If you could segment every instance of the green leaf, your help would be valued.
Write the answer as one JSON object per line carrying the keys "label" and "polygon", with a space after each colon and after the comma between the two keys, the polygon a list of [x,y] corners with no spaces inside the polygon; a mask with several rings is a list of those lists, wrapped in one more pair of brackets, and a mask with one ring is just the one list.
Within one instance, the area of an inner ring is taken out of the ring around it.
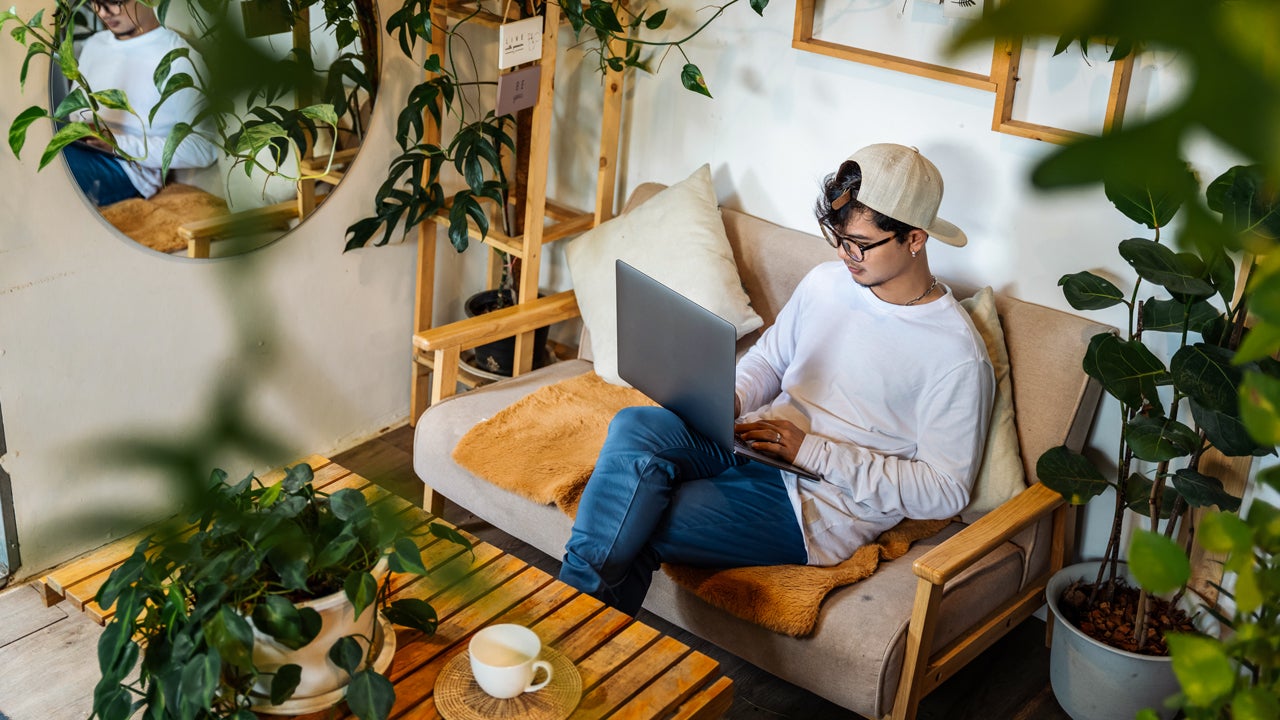
{"label": "green leaf", "polygon": [[349,488],[344,488],[330,496],[328,500],[331,509],[335,517],[346,522],[367,518],[370,514],[366,499],[360,491]]}
{"label": "green leaf", "polygon": [[345,698],[350,711],[362,720],[386,720],[395,702],[395,691],[391,682],[386,677],[367,669],[354,675],[346,691]]}
{"label": "green leaf", "polygon": [[1246,564],[1242,562],[1238,565],[1233,564],[1230,569],[1235,570],[1236,574],[1236,581],[1234,591],[1237,613],[1248,615],[1255,613],[1262,607],[1265,601],[1265,596],[1261,589],[1257,574],[1252,564]]}
{"label": "green leaf", "polygon": [[10,127],[9,134],[9,145],[16,158],[20,156],[21,150],[25,143],[28,127],[37,120],[49,116],[43,107],[31,106],[19,114],[14,120]]}
{"label": "green leaf", "polygon": [[455,250],[460,253],[467,249],[469,242],[467,214],[465,204],[465,197],[469,196],[469,191],[461,191],[456,193],[449,214],[449,220],[448,237]]}
{"label": "green leaf", "polygon": [[1241,420],[1249,435],[1262,445],[1273,446],[1280,444],[1280,380],[1256,371],[1248,371],[1240,386],[1238,395]]}
{"label": "green leaf", "polygon": [[39,54],[51,55],[49,48],[43,43],[34,40],[27,48],[27,52],[21,67],[19,78],[19,84],[20,90],[24,90],[31,60]]}
{"label": "green leaf", "polygon": [[294,603],[280,595],[268,595],[255,606],[252,615],[253,623],[260,630],[288,648],[299,649],[314,640],[320,629],[320,616],[314,609],[297,607]]}
{"label": "green leaf", "polygon": [[118,89],[108,89],[101,91],[92,93],[91,97],[104,107],[134,113],[134,111],[130,105],[126,93]]}
{"label": "green leaf", "polygon": [[1191,332],[1202,334],[1211,329],[1216,320],[1221,317],[1221,313],[1209,302],[1202,300],[1193,302],[1188,309],[1187,304],[1171,299],[1149,299],[1142,305],[1143,331],[1182,333],[1184,326]]}
{"label": "green leaf", "polygon": [[665,8],[648,17],[644,23],[647,29],[652,30],[657,30],[662,26],[668,14],[668,10]]}
{"label": "green leaf", "polygon": [[90,107],[87,97],[81,88],[75,88],[59,104],[53,113],[53,117],[60,119],[68,117],[72,113],[80,110],[84,110]]}
{"label": "green leaf", "polygon": [[1177,542],[1160,534],[1143,529],[1136,529],[1129,546],[1128,558],[1130,570],[1139,584],[1150,591],[1159,594],[1171,592],[1181,587],[1189,580],[1191,571],[1189,559]]}
{"label": "green leaf", "polygon": [[154,123],[156,114],[164,103],[175,94],[186,89],[193,89],[195,86],[192,77],[186,73],[177,73],[170,77],[167,81],[162,91],[159,99],[151,109],[148,118],[148,124]]}
{"label": "green leaf", "polygon": [[1260,687],[1248,687],[1238,690],[1231,700],[1231,716],[1233,720],[1277,720],[1280,716],[1280,699],[1272,692]]}
{"label": "green leaf", "polygon": [[1089,272],[1081,272],[1062,276],[1057,283],[1062,287],[1065,298],[1075,310],[1099,310],[1123,303],[1127,304],[1123,292],[1108,280]]}
{"label": "green leaf", "polygon": [[339,118],[332,104],[317,104],[301,108],[297,111],[304,116],[320,122],[323,122],[333,127],[338,126]]}
{"label": "green leaf", "polygon": [[1202,298],[1206,298],[1215,294],[1213,286],[1206,280],[1207,268],[1198,257],[1189,253],[1176,253],[1164,245],[1144,238],[1130,238],[1119,243],[1119,253],[1143,279],[1163,287],[1172,293]]}
{"label": "green leaf", "polygon": [[123,681],[133,669],[137,659],[139,647],[132,639],[134,628],[133,623],[120,619],[113,619],[106,627],[98,641],[97,651],[99,667],[103,680],[113,684]]}
{"label": "green leaf", "polygon": [[1205,636],[1185,634],[1169,634],[1166,638],[1172,658],[1172,666],[1183,692],[1191,703],[1197,706],[1209,706],[1230,695],[1234,688],[1236,672],[1222,642]]}
{"label": "green leaf", "polygon": [[1222,510],[1234,512],[1239,509],[1241,500],[1225,490],[1221,480],[1184,467],[1175,472],[1172,478],[1172,484],[1191,507],[1205,507],[1216,506]]}
{"label": "green leaf", "polygon": [[[1131,474],[1125,484],[1125,503],[1129,509],[1145,517],[1150,517],[1150,496],[1154,482],[1137,472]],[[1179,495],[1175,489],[1166,485],[1161,495],[1160,512],[1160,519],[1166,519],[1170,517],[1174,506]]]}
{"label": "green leaf", "polygon": [[1169,418],[1138,415],[1126,425],[1126,439],[1135,456],[1139,459],[1154,462],[1159,462],[1189,455],[1201,444],[1198,434],[1188,426]]}
{"label": "green leaf", "polygon": [[352,636],[344,636],[337,640],[328,652],[328,656],[333,663],[350,674],[354,674],[364,658],[364,652],[357,640]]}
{"label": "green leaf", "polygon": [[225,661],[241,669],[248,670],[253,666],[251,651],[253,644],[253,634],[248,622],[230,606],[222,605],[211,619],[204,624],[203,633],[207,642],[220,653]]}
{"label": "green leaf", "polygon": [[[1167,226],[1181,207],[1184,194],[1165,189],[1161,190],[1130,185],[1110,179],[1104,183],[1104,191],[1107,197],[1120,212],[1130,219],[1152,229]],[[1183,183],[1195,184],[1195,179],[1189,168],[1184,168]]]}
{"label": "green leaf", "polygon": [[683,68],[681,74],[681,80],[682,84],[686,89],[696,93],[704,95],[709,98],[712,97],[702,73],[698,67],[692,63],[688,63]]}
{"label": "green leaf", "polygon": [[122,591],[139,580],[146,569],[147,562],[145,551],[149,545],[148,541],[144,540],[137,546],[132,554],[119,566],[110,573],[106,582],[100,587],[95,595],[95,601],[104,609],[110,609]]}
{"label": "green leaf", "polygon": [[435,537],[440,538],[461,546],[468,550],[472,550],[472,543],[463,535],[453,528],[439,523],[431,523],[428,528],[430,533]]}
{"label": "green leaf", "polygon": [[190,49],[185,47],[179,47],[168,52],[157,65],[153,73],[153,83],[157,90],[162,88],[171,71],[173,63],[180,59],[189,59]]}
{"label": "green leaf", "polygon": [[307,463],[301,463],[287,468],[286,473],[280,484],[288,494],[294,494],[313,481],[314,477],[313,469]]}
{"label": "green leaf", "polygon": [[420,575],[427,575],[427,570],[422,562],[420,549],[410,538],[402,537],[396,540],[388,557],[389,566],[393,572],[402,573],[412,573]]}
{"label": "green leaf", "polygon": [[1158,384],[1164,381],[1168,374],[1163,364],[1140,340],[1125,341],[1110,333],[1100,333],[1093,337],[1087,350],[1083,365],[1085,372],[1099,380],[1109,393],[1130,407],[1141,407],[1146,400],[1159,404]]}
{"label": "green leaf", "polygon": [[1247,330],[1233,360],[1234,364],[1240,364],[1254,361],[1274,355],[1280,348],[1280,325],[1276,325],[1269,322],[1259,321],[1255,325]]}
{"label": "green leaf", "polygon": [[177,692],[181,717],[197,717],[200,711],[211,706],[214,694],[218,690],[221,660],[217,651],[211,651],[194,656],[182,669]]}
{"label": "green leaf", "polygon": [[591,0],[590,4],[583,12],[583,16],[586,22],[596,28],[609,33],[620,34],[624,33],[624,29],[619,21],[611,3],[603,0]]}
{"label": "green leaf", "polygon": [[277,668],[271,682],[270,697],[272,705],[279,705],[292,697],[301,680],[301,666],[291,663]]}
{"label": "green leaf", "polygon": [[161,175],[165,177],[168,173],[172,158],[177,149],[184,140],[194,132],[194,128],[189,123],[183,122],[178,122],[174,126],[169,136],[167,138],[162,153]]}
{"label": "green leaf", "polygon": [[1259,165],[1233,167],[1212,182],[1205,193],[1210,209],[1221,213],[1223,222],[1232,231],[1244,234],[1253,234],[1273,241],[1280,238],[1280,196],[1269,184],[1264,167]]}
{"label": "green leaf", "polygon": [[418,630],[426,634],[434,634],[438,624],[438,619],[433,607],[425,600],[414,598],[403,598],[391,602],[384,612],[388,620],[393,623]]}
{"label": "green leaf", "polygon": [[764,11],[768,4],[769,0],[750,0],[750,6],[758,15],[763,16]]}
{"label": "green leaf", "polygon": [[81,79],[81,74],[79,73],[74,44],[74,33],[68,32],[63,39],[58,51],[57,58],[61,69],[66,79],[74,83]]}
{"label": "green leaf", "polygon": [[1191,398],[1189,404],[1195,424],[1203,431],[1212,445],[1225,455],[1233,456],[1269,454],[1273,448],[1259,445],[1247,431],[1243,422],[1234,408],[1229,412],[1220,412],[1203,406]]}
{"label": "green leaf", "polygon": [[344,590],[347,597],[352,602],[354,615],[357,619],[371,603],[377,599],[378,586],[374,577],[369,572],[353,572],[346,577],[344,584]]}
{"label": "green leaf", "polygon": [[88,125],[82,122],[73,122],[65,125],[55,134],[46,147],[40,159],[38,169],[42,169],[57,156],[64,147],[77,140],[95,135],[95,131]]}
{"label": "green leaf", "polygon": [[1202,343],[1198,343],[1178,349],[1171,360],[1170,369],[1176,388],[1203,406],[1216,411],[1235,414],[1238,402],[1238,389],[1244,373],[1232,364],[1233,352],[1223,348]]}
{"label": "green leaf", "polygon": [[1061,494],[1067,502],[1073,505],[1081,505],[1112,486],[1083,455],[1074,452],[1062,445],[1045,451],[1037,461],[1036,474],[1045,486]]}
{"label": "green leaf", "polygon": [[1252,529],[1237,515],[1231,512],[1215,512],[1206,513],[1197,526],[1197,541],[1207,550],[1220,553],[1249,553],[1252,547],[1253,539]]}
{"label": "green leaf", "polygon": [[330,567],[344,560],[358,544],[358,539],[352,526],[346,525],[339,534],[326,544],[317,556],[314,563],[313,569],[322,569]]}

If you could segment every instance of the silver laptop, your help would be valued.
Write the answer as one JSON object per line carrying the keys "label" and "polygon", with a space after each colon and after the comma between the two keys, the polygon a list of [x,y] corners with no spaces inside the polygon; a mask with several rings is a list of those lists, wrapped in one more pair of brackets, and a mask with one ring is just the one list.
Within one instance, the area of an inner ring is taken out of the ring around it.
{"label": "silver laptop", "polygon": [[814,480],[820,479],[817,475],[774,456],[758,452],[736,438],[734,431],[735,354],[736,332],[732,324],[621,260],[616,260],[617,344],[619,376],[653,400],[677,415],[688,425],[727,451]]}

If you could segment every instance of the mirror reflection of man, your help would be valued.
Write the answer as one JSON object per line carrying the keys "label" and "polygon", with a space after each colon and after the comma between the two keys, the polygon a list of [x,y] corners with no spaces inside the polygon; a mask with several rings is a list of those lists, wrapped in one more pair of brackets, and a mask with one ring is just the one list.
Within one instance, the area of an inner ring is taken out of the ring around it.
{"label": "mirror reflection of man", "polygon": [[[191,123],[200,109],[202,98],[197,90],[186,88],[167,98],[143,132],[150,112],[161,98],[152,75],[162,59],[175,48],[191,48],[179,34],[161,26],[152,8],[136,0],[91,0],[93,9],[105,28],[86,39],[78,61],[80,71],[93,92],[116,88],[124,92],[138,116],[117,109],[101,108],[99,116],[119,147],[120,153],[138,159],[131,161],[119,156],[111,145],[93,137],[67,146],[64,152],[73,175],[86,195],[97,205],[103,206],[134,197],[150,198],[165,184],[161,172],[164,145],[178,122]],[[173,169],[206,167],[214,163],[218,155],[216,146],[193,132],[178,145],[168,166]],[[171,73],[194,72],[189,61],[174,62]],[[93,122],[92,114],[82,110],[82,121]]]}

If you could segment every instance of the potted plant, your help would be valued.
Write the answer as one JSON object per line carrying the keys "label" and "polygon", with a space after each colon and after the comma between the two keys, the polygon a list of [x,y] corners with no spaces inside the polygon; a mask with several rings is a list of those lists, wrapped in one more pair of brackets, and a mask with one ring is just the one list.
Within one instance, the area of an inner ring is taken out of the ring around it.
{"label": "potted plant", "polygon": [[[329,494],[312,487],[310,466],[291,466],[278,484],[264,485],[252,475],[232,485],[220,469],[214,472],[184,530],[175,526],[145,539],[103,585],[95,599],[103,608],[116,607],[99,642],[100,679],[94,692],[93,717],[103,720],[129,719],[142,707],[149,718],[248,719],[277,705],[290,712],[313,711],[344,700],[360,720],[386,719],[396,695],[390,682],[380,673],[394,648],[394,633],[376,617],[428,633],[434,632],[437,617],[427,601],[407,598],[387,603],[389,572],[426,574],[418,546],[387,503],[368,504],[361,492],[348,488]],[[432,522],[429,533],[469,547],[469,543],[454,530]]]}
{"label": "potted plant", "polygon": [[[1193,632],[1191,621],[1175,600],[1156,593],[1181,593],[1190,573],[1179,573],[1164,553],[1174,552],[1186,566],[1187,549],[1172,540],[1178,526],[1192,537],[1197,532],[1194,509],[1214,506],[1234,512],[1240,504],[1200,462],[1211,449],[1228,456],[1267,454],[1273,447],[1256,441],[1243,427],[1237,397],[1246,370],[1280,378],[1276,363],[1268,359],[1238,360],[1250,294],[1247,290],[1235,298],[1235,264],[1220,247],[1178,253],[1161,243],[1161,233],[1181,207],[1174,194],[1114,182],[1105,184],[1106,195],[1125,216],[1154,230],[1154,237],[1121,240],[1118,251],[1139,276],[1128,294],[1091,271],[1068,275],[1059,280],[1067,300],[1077,310],[1095,310],[1124,305],[1130,318],[1124,336],[1107,333],[1093,337],[1083,366],[1118,403],[1122,415],[1115,468],[1110,477],[1085,456],[1058,446],[1038,459],[1037,472],[1042,482],[1073,504],[1084,504],[1109,489],[1115,493],[1110,536],[1101,562],[1064,568],[1045,590],[1055,623],[1050,675],[1059,701],[1073,717],[1132,717],[1141,708],[1155,706],[1176,688],[1167,656],[1166,631]],[[1250,217],[1259,204],[1274,208],[1277,198],[1259,199],[1257,167],[1234,167],[1209,185],[1208,207],[1228,218]],[[1138,513],[1149,530],[1135,533],[1127,550],[1120,545],[1127,511]],[[1134,587],[1121,561],[1122,550],[1129,559],[1129,570],[1143,585]],[[1195,182],[1186,168],[1173,184]],[[1142,299],[1143,284],[1161,292]],[[1171,358],[1167,367],[1158,355],[1164,350]]]}

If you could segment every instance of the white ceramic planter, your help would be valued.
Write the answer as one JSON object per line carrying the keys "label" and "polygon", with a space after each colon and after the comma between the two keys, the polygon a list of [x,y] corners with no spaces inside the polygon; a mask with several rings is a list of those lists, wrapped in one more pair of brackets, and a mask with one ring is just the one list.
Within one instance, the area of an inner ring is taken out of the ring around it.
{"label": "white ceramic planter", "polygon": [[[298,608],[308,607],[320,614],[322,624],[319,634],[310,643],[296,650],[286,647],[254,627],[254,663],[261,672],[268,673],[285,664],[296,664],[302,667],[300,682],[288,706],[293,707],[300,701],[328,696],[338,692],[337,701],[342,697],[340,692],[348,682],[350,675],[327,658],[329,651],[337,640],[347,635],[356,635],[363,652],[367,655],[370,637],[376,639],[377,625],[376,603],[370,605],[356,619],[353,607],[342,590],[327,596],[296,604]],[[266,674],[255,685],[253,694],[269,698],[272,677]],[[387,564],[384,558],[374,569],[373,575],[380,585],[387,573]],[[389,640],[394,648],[394,636]]]}
{"label": "white ceramic planter", "polygon": [[[1155,657],[1119,650],[1091,638],[1062,618],[1058,603],[1064,588],[1080,578],[1092,583],[1097,576],[1100,562],[1092,561],[1065,567],[1051,578],[1046,587],[1046,597],[1053,619],[1050,671],[1052,688],[1059,703],[1074,720],[1131,720],[1143,708],[1152,708],[1165,720],[1173,717],[1176,711],[1164,708],[1164,700],[1180,690],[1168,657]],[[1134,585],[1125,565],[1121,564],[1120,575]]]}

